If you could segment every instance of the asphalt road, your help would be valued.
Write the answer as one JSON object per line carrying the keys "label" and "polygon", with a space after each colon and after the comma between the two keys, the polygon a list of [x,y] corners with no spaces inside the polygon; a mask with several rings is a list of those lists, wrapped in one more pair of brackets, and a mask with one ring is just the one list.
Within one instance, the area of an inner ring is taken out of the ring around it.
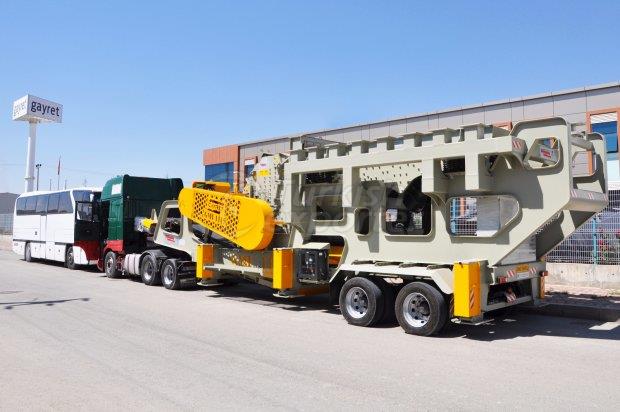
{"label": "asphalt road", "polygon": [[0,408],[4,410],[29,409],[211,409],[353,410],[390,409],[531,409],[542,410],[591,409],[613,410],[620,404],[620,325],[531,315],[511,315],[486,326],[453,326],[444,337],[426,338],[406,335],[395,325],[373,328],[360,328],[347,325],[338,312],[329,308],[322,296],[285,302],[271,297],[267,290],[251,285],[174,292],[125,279],[111,280],[93,270],[70,271],[56,264],[25,263],[9,252],[0,251]]}

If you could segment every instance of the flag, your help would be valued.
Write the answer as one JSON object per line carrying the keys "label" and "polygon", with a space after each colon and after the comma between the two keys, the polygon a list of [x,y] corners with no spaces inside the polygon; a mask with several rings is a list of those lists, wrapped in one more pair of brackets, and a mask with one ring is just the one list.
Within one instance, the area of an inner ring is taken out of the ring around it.
{"label": "flag", "polygon": [[61,163],[61,157],[59,157],[58,165],[57,170],[57,175],[60,175]]}

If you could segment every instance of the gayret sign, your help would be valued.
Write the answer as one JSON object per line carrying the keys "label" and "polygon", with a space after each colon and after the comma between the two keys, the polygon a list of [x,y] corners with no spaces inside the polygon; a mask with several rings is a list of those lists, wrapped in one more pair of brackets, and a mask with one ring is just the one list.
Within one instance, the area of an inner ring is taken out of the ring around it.
{"label": "gayret sign", "polygon": [[14,102],[12,118],[14,120],[36,121],[62,123],[62,118],[63,107],[61,104],[57,103],[31,95],[26,95]]}

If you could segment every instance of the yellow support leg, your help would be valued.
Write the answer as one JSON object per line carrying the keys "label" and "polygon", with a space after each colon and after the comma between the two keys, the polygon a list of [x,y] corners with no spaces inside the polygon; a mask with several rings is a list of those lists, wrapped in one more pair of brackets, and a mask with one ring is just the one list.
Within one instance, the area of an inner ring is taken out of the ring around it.
{"label": "yellow support leg", "polygon": [[480,272],[480,262],[471,262],[469,263],[458,263],[453,266],[454,284],[454,316],[468,318],[479,316],[481,314],[480,291],[480,283],[481,279]]}
{"label": "yellow support leg", "polygon": [[203,244],[197,246],[196,257],[196,277],[200,279],[211,279],[213,276],[213,271],[204,269],[204,264],[212,264],[214,261],[214,246],[211,244]]}
{"label": "yellow support leg", "polygon": [[293,249],[273,249],[273,267],[272,271],[273,279],[272,288],[282,290],[287,289],[291,289],[293,286]]}

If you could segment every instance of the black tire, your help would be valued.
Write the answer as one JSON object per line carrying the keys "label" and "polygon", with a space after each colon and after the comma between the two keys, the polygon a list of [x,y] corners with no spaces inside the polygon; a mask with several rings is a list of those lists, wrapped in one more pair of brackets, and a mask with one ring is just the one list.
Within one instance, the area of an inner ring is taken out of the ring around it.
{"label": "black tire", "polygon": [[177,259],[166,259],[162,265],[160,273],[161,273],[161,280],[163,285],[166,289],[175,290],[181,289],[181,282],[178,276],[178,263]]}
{"label": "black tire", "polygon": [[392,323],[396,321],[395,310],[395,298],[396,296],[395,287],[387,282],[384,278],[380,277],[373,277],[372,279],[382,291],[384,298],[384,310],[382,318],[379,321],[379,323]]}
{"label": "black tire", "polygon": [[428,284],[421,282],[413,282],[406,285],[401,289],[396,298],[395,308],[397,321],[406,333],[424,336],[431,336],[441,331],[444,327],[448,319],[448,310],[445,298],[438,289]]}
{"label": "black tire", "polygon": [[350,324],[358,326],[372,326],[382,319],[384,311],[384,296],[380,287],[369,279],[362,277],[353,277],[345,282],[340,292],[339,299],[340,309],[343,316]]}
{"label": "black tire", "polygon": [[68,246],[66,249],[65,258],[65,266],[69,269],[74,271],[77,267],[74,257],[73,248],[72,246]]}
{"label": "black tire", "polygon": [[140,273],[142,280],[145,285],[152,286],[156,286],[161,284],[161,279],[160,272],[158,267],[157,260],[154,256],[150,254],[146,254],[142,259],[140,263]]}
{"label": "black tire", "polygon": [[116,253],[112,251],[108,251],[104,258],[104,269],[105,273],[108,278],[116,278],[120,277],[120,272],[117,267],[117,257]]}
{"label": "black tire", "polygon": [[32,258],[31,249],[30,243],[26,243],[24,253],[24,260],[27,262],[33,262],[34,259]]}

